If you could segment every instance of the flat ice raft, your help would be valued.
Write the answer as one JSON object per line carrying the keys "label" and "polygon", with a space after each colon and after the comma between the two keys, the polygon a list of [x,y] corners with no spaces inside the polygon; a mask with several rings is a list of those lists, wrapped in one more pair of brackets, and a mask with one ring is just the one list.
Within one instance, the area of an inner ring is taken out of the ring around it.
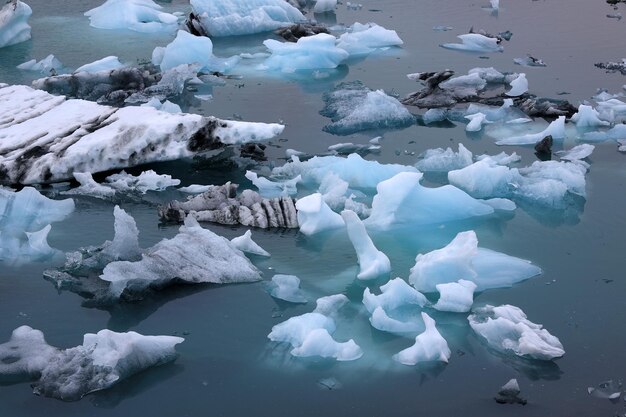
{"label": "flat ice raft", "polygon": [[73,179],[72,172],[100,172],[112,169],[129,167],[152,162],[173,160],[190,156],[228,144],[239,144],[270,139],[281,133],[284,125],[221,120],[217,118],[190,114],[172,114],[149,107],[134,107],[116,108],[97,104],[93,102],[56,96],[25,86],[9,86],[0,84],[0,183],[15,184],[45,183]]}

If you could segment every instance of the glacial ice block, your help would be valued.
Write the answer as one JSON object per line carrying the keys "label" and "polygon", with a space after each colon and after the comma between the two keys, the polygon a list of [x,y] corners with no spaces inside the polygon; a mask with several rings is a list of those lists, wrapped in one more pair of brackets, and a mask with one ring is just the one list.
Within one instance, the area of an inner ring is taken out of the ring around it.
{"label": "glacial ice block", "polygon": [[249,229],[242,236],[236,237],[231,240],[231,244],[237,249],[245,253],[249,253],[254,255],[268,257],[271,255],[252,240],[252,233]]}
{"label": "glacial ice block", "polygon": [[426,330],[416,337],[414,345],[394,355],[393,359],[404,365],[415,365],[422,362],[429,362],[438,361],[447,363],[451,355],[451,352],[446,341],[436,328],[434,320],[427,314],[422,311],[422,317],[426,326]]}
{"label": "glacial ice block", "polygon": [[446,283],[442,284],[437,284],[436,288],[440,295],[439,301],[432,307],[440,311],[457,312],[462,313],[469,312],[472,306],[474,291],[477,286],[474,282],[461,279],[457,282]]}
{"label": "glacial ice block", "polygon": [[497,141],[496,144],[501,145],[525,145],[534,144],[540,141],[547,136],[552,136],[552,138],[556,140],[565,138],[565,116],[559,116],[558,118],[549,124],[549,126],[542,131],[537,133],[533,133],[519,136],[508,137]]}
{"label": "glacial ice block", "polygon": [[451,170],[461,169],[472,164],[473,162],[473,154],[459,142],[458,148],[458,152],[454,152],[451,148],[443,149],[442,148],[430,149],[419,155],[420,160],[414,166],[422,172],[447,172]]}
{"label": "glacial ice block", "polygon": [[337,39],[337,47],[347,51],[352,56],[357,56],[366,55],[378,49],[385,49],[396,46],[401,46],[403,42],[395,31],[386,29],[374,23],[363,24],[356,22],[343,34]]}
{"label": "glacial ice block", "polygon": [[339,361],[352,361],[360,358],[363,354],[361,348],[351,339],[346,342],[336,342],[326,329],[316,329],[307,334],[301,345],[294,348],[291,352],[292,355],[298,357],[305,357],[318,356],[324,358],[333,358]]}
{"label": "glacial ice block", "polygon": [[44,75],[55,75],[63,69],[63,65],[52,53],[45,58],[39,61],[35,59],[25,62],[17,66],[18,69],[22,70],[38,72]]}
{"label": "glacial ice block", "polygon": [[483,125],[487,123],[491,123],[487,120],[487,118],[485,114],[479,112],[473,114],[467,115],[464,117],[470,121],[466,126],[465,130],[469,132],[477,132],[481,130]]}
{"label": "glacial ice block", "polygon": [[409,281],[417,290],[428,293],[435,292],[438,284],[443,284],[455,282],[461,279],[476,283],[476,291],[483,291],[488,289],[508,287],[542,273],[541,269],[527,261],[501,253],[478,247],[478,240],[474,231],[460,232],[445,248],[435,250],[425,254],[417,254],[416,263],[411,269]]}
{"label": "glacial ice block", "polygon": [[312,235],[324,231],[340,228],[344,226],[344,221],[339,214],[331,210],[329,206],[325,203],[320,193],[315,193],[300,199],[296,202],[297,215],[300,232],[306,235]]}
{"label": "glacial ice block", "polygon": [[152,33],[155,32],[173,32],[178,25],[178,19],[175,15],[159,11],[163,8],[151,0],[106,0],[103,4],[84,13],[90,20],[90,26],[101,29],[127,29],[138,32]]}
{"label": "glacial ice block", "polygon": [[526,74],[520,73],[515,79],[510,82],[511,89],[505,93],[510,97],[516,97],[520,96],[528,91],[528,82],[526,78]]}
{"label": "glacial ice block", "polygon": [[272,181],[264,177],[260,177],[255,173],[251,171],[246,171],[245,177],[252,182],[252,184],[259,189],[259,194],[267,198],[272,198],[297,194],[297,185],[303,178],[299,175],[298,175],[292,179],[283,181]]}
{"label": "glacial ice block", "polygon": [[575,123],[577,127],[581,128],[592,127],[601,127],[610,126],[610,122],[605,120],[601,120],[599,112],[590,106],[581,104],[578,108],[578,112],[571,117],[571,121]]}
{"label": "glacial ice block", "polygon": [[32,14],[32,9],[26,3],[16,0],[12,0],[7,2],[0,10],[0,48],[24,42],[31,39],[31,28],[28,23],[28,19]]}
{"label": "glacial ice block", "polygon": [[436,188],[428,188],[420,185],[423,173],[403,172],[386,181],[379,183],[377,187],[377,193],[373,199],[371,215],[364,221],[365,227],[386,230],[394,227],[431,225],[489,215],[495,210],[487,204],[473,198],[463,191],[451,185],[447,185]]}
{"label": "glacial ice block", "polygon": [[474,331],[484,339],[490,347],[504,353],[512,353],[518,356],[540,360],[552,360],[563,356],[565,352],[559,339],[551,334],[541,325],[529,321],[523,311],[517,307],[510,305],[493,306],[488,305],[475,311],[468,318],[470,325]]}
{"label": "glacial ice block", "polygon": [[191,0],[192,11],[199,21],[205,32],[214,37],[244,35],[271,31],[283,27],[306,20],[304,16],[299,10],[283,0]]}
{"label": "glacial ice block", "polygon": [[327,69],[333,69],[339,66],[350,55],[344,50],[335,46],[336,38],[329,34],[321,33],[316,35],[300,38],[296,43],[290,42],[282,42],[272,39],[265,40],[263,44],[267,47],[271,54],[258,68],[262,70],[273,71],[285,73],[291,73],[302,70]]}
{"label": "glacial ice block", "polygon": [[297,276],[278,274],[273,276],[271,281],[267,286],[268,291],[272,297],[293,303],[307,303],[307,300],[300,288],[300,280]]}
{"label": "glacial ice block", "polygon": [[368,234],[363,223],[354,211],[344,210],[341,215],[347,227],[348,235],[354,247],[357,254],[360,271],[356,278],[365,280],[369,279],[373,279],[384,274],[388,274],[391,269],[389,258],[382,252],[377,249]]}
{"label": "glacial ice block", "polygon": [[77,68],[74,73],[82,72],[93,73],[101,71],[109,71],[118,69],[126,67],[126,65],[122,64],[117,56],[108,56],[101,59],[83,65]]}
{"label": "glacial ice block", "polygon": [[456,36],[461,40],[462,43],[449,43],[443,44],[440,46],[449,49],[477,52],[502,52],[503,48],[499,43],[498,38],[489,37],[476,33],[471,33]]}
{"label": "glacial ice block", "polygon": [[184,338],[169,336],[145,336],[135,332],[119,333],[104,329],[95,334],[84,334],[83,345],[61,350],[48,345],[42,332],[26,326],[21,326],[13,331],[11,339],[0,346],[0,376],[20,377],[26,380],[35,379],[33,385],[34,393],[67,401],[75,401],[92,392],[109,388],[121,380],[148,368],[174,361],[177,357],[175,346],[183,342]]}
{"label": "glacial ice block", "polygon": [[279,134],[285,129],[283,125],[223,120],[191,114],[172,114],[158,111],[150,107],[134,107],[114,108],[83,100],[67,99],[22,86],[0,86],[0,182],[28,184],[54,182],[73,178],[73,172],[88,172],[95,173],[117,168],[124,168],[151,162],[172,160],[191,156],[224,145],[266,140]]}
{"label": "glacial ice block", "polygon": [[369,288],[365,288],[362,301],[367,310],[372,314],[377,308],[381,308],[386,311],[391,311],[403,307],[413,305],[423,307],[429,304],[425,296],[409,285],[401,278],[395,278],[380,287],[381,295],[376,295],[372,294]]}

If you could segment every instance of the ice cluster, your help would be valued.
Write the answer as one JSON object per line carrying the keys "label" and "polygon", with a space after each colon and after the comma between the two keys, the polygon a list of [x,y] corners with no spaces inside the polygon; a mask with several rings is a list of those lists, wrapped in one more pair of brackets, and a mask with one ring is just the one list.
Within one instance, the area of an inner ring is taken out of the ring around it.
{"label": "ice cluster", "polygon": [[73,172],[74,179],[80,183],[80,186],[63,192],[61,194],[74,195],[84,195],[97,198],[108,199],[112,198],[120,193],[126,194],[133,193],[144,194],[148,191],[162,191],[169,187],[180,185],[180,180],[174,179],[168,174],[159,175],[153,170],[141,172],[138,176],[134,176],[123,171],[117,174],[111,175],[105,178],[105,182],[100,184],[95,181],[90,173]]}

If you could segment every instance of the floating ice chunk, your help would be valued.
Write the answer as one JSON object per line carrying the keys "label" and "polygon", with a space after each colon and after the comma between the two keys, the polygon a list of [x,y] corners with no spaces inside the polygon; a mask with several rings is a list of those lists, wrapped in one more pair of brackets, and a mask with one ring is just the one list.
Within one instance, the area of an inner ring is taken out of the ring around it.
{"label": "floating ice chunk", "polygon": [[194,194],[198,194],[203,193],[209,190],[211,186],[209,185],[205,185],[193,184],[188,186],[179,188],[178,190],[185,193]]}
{"label": "floating ice chunk", "polygon": [[271,341],[278,342],[285,342],[290,344],[294,347],[301,346],[308,334],[317,329],[325,329],[331,334],[337,329],[333,319],[323,314],[317,312],[313,312],[297,316],[292,317],[287,320],[272,327],[272,329],[268,337]]}
{"label": "floating ice chunk", "polygon": [[528,91],[528,82],[524,73],[520,73],[517,78],[516,78],[510,82],[511,89],[505,93],[510,97],[516,97],[522,95]]}
{"label": "floating ice chunk", "polygon": [[16,0],[12,0],[7,2],[0,10],[0,48],[20,43],[31,39],[31,28],[28,24],[28,20],[32,13],[32,9],[25,3]]}
{"label": "floating ice chunk", "polygon": [[109,71],[126,67],[126,65],[122,64],[117,56],[109,56],[84,65],[76,69],[74,73],[82,72],[86,72],[91,73],[102,71]]}
{"label": "floating ice chunk", "polygon": [[179,105],[173,103],[167,100],[166,99],[163,103],[156,97],[145,103],[140,106],[149,106],[161,111],[169,113],[182,113],[182,110]]}
{"label": "floating ice chunk", "polygon": [[106,241],[102,248],[102,254],[107,258],[113,260],[125,260],[137,258],[141,255],[141,251],[138,240],[139,232],[134,218],[125,211],[116,205],[114,208],[114,237],[113,241]]}
{"label": "floating ice chunk", "polygon": [[433,26],[433,31],[444,32],[444,31],[448,31],[453,29],[454,28],[450,26],[440,25],[436,25],[438,26]]}
{"label": "floating ice chunk", "polygon": [[319,186],[318,190],[322,195],[324,200],[332,210],[338,210],[345,206],[346,194],[349,188],[349,184],[337,175],[331,172],[329,172],[323,179]]}
{"label": "floating ice chunk", "polygon": [[526,405],[528,400],[520,397],[520,388],[518,383],[516,379],[510,379],[505,385],[501,387],[495,398],[494,398],[497,403],[502,404],[519,404]]}
{"label": "floating ice chunk", "polygon": [[608,121],[600,120],[598,111],[597,111],[590,106],[581,104],[578,109],[578,112],[571,117],[571,121],[575,123],[577,127],[582,128],[588,127],[592,127],[609,126],[610,124]]}
{"label": "floating ice chunk", "polygon": [[316,13],[334,12],[334,11],[337,6],[337,0],[316,0],[315,4],[313,8],[313,12]]}
{"label": "floating ice chunk", "polygon": [[436,328],[434,320],[427,314],[422,312],[422,317],[426,327],[425,331],[416,337],[414,345],[394,355],[393,359],[405,365],[416,365],[417,363],[426,362],[438,361],[447,363],[451,355],[451,352],[446,341]]}
{"label": "floating ice chunk", "polygon": [[172,14],[166,13],[159,11],[162,7],[151,0],[107,0],[103,5],[83,13],[90,18],[90,26],[101,29],[128,29],[133,31],[149,33],[156,32],[173,32],[176,28],[178,24],[178,18]]}
{"label": "floating ice chunk", "polygon": [[476,198],[507,197],[511,195],[515,185],[522,181],[519,171],[496,163],[497,162],[488,157],[480,160],[466,167],[448,172],[448,179],[451,184],[463,190],[472,196]]}
{"label": "floating ice chunk", "polygon": [[106,199],[111,198],[116,195],[116,190],[108,186],[99,184],[94,180],[91,173],[87,172],[82,173],[80,172],[74,172],[73,175],[75,180],[79,182],[80,186],[66,191],[62,191],[61,194],[72,195],[85,195],[93,197]]}
{"label": "floating ice chunk", "polygon": [[517,307],[510,305],[503,305],[496,307],[488,305],[473,311],[475,312],[467,318],[474,331],[485,339],[489,346],[501,352],[514,354],[518,356],[541,360],[551,360],[563,356],[565,352],[561,343],[558,338],[552,335],[540,325],[529,321],[523,311]]}
{"label": "floating ice chunk", "polygon": [[601,141],[626,139],[626,124],[618,124],[610,129],[604,132],[588,132],[583,135],[583,139],[587,141]]}
{"label": "floating ice chunk", "polygon": [[386,181],[379,183],[377,187],[377,193],[373,200],[371,215],[364,222],[367,227],[378,229],[388,229],[394,227],[411,225],[416,226],[430,225],[488,215],[494,212],[492,207],[471,197],[463,191],[451,185],[434,188],[423,187],[420,183],[423,173],[403,172]]}
{"label": "floating ice chunk", "polygon": [[267,286],[270,294],[272,297],[293,303],[307,303],[307,300],[300,288],[300,280],[298,277],[291,275],[285,275],[279,274],[273,276],[271,282]]}
{"label": "floating ice chunk", "polygon": [[270,31],[306,20],[299,10],[283,0],[223,0],[219,1],[209,0],[191,0],[191,4],[194,15],[198,17],[200,23],[206,32],[211,36],[224,36],[243,35]]}
{"label": "floating ice chunk", "polygon": [[213,44],[210,38],[202,36],[196,36],[185,31],[179,30],[175,39],[163,49],[157,49],[153,54],[153,64],[159,65],[162,71],[165,71],[176,67],[182,64],[197,64],[200,70],[206,72],[214,72],[212,71],[224,72],[231,68],[238,63],[239,57],[233,57],[226,59],[217,58],[213,54]]}
{"label": "floating ice chunk", "polygon": [[134,191],[144,194],[148,191],[162,191],[169,187],[173,187],[180,184],[180,180],[174,179],[168,174],[158,174],[152,170],[142,172],[139,176],[134,176],[123,171],[117,174],[113,174],[104,180],[114,189],[125,192]]}
{"label": "floating ice chunk", "polygon": [[316,308],[313,313],[318,313],[327,316],[331,316],[337,313],[339,309],[340,309],[349,302],[348,298],[342,294],[336,294],[327,296],[317,299],[316,304]]}
{"label": "floating ice chunk", "polygon": [[252,233],[249,229],[241,236],[232,239],[231,244],[237,249],[245,253],[249,253],[255,255],[268,257],[271,255],[252,240]]}
{"label": "floating ice chunk", "polygon": [[560,151],[556,152],[560,159],[574,162],[575,161],[580,161],[590,156],[594,150],[596,146],[589,144],[580,144],[566,151]]}
{"label": "floating ice chunk", "polygon": [[401,278],[396,278],[383,285],[380,287],[381,295],[375,295],[370,292],[369,288],[365,288],[363,296],[363,303],[367,310],[372,314],[379,307],[386,311],[390,311],[408,305],[415,305],[421,307],[428,305],[429,303],[425,296],[409,285]]}
{"label": "floating ice chunk", "polygon": [[[440,88],[447,90],[454,90],[457,95],[475,95],[477,91],[484,89],[487,84],[487,82],[480,72],[474,72],[451,78],[439,84]],[[459,94],[459,90],[468,90],[469,94]]]}
{"label": "floating ice chunk", "polygon": [[[556,183],[564,187],[565,191],[582,197],[586,197],[586,186],[585,175],[587,171],[587,167],[579,163],[573,163],[562,161],[535,161],[531,166],[519,169],[520,174],[524,177],[524,181],[520,185],[519,194],[527,198],[532,197],[531,193],[525,195],[527,186],[530,189],[534,187],[546,187],[545,191],[550,192],[549,188]],[[559,195],[555,193],[555,197]]]}
{"label": "floating ice chunk", "polygon": [[508,83],[513,79],[517,77],[517,74],[513,73],[514,74],[503,73],[499,71],[492,67],[477,67],[469,70],[467,74],[477,74],[489,84],[504,84]]}
{"label": "floating ice chunk", "polygon": [[344,221],[338,213],[333,212],[330,208],[324,201],[321,193],[315,193],[300,199],[296,202],[297,215],[300,232],[306,235],[312,235],[324,231],[344,227]]}
{"label": "floating ice chunk", "polygon": [[621,397],[622,391],[622,382],[616,382],[612,380],[608,380],[600,383],[595,387],[588,387],[587,390],[589,394],[597,398],[607,399],[612,400],[617,400]]}
{"label": "floating ice chunk", "polygon": [[327,329],[315,329],[306,335],[301,345],[294,348],[291,352],[292,355],[298,357],[305,357],[318,356],[324,358],[333,358],[339,361],[352,361],[360,358],[363,354],[361,348],[351,339],[346,342],[341,343],[334,340]]}
{"label": "floating ice chunk", "polygon": [[337,47],[346,50],[351,56],[364,55],[368,54],[378,49],[384,49],[395,46],[401,46],[403,42],[395,31],[386,29],[374,23],[363,24],[356,22],[343,34],[338,38]]}
{"label": "floating ice chunk", "polygon": [[259,68],[263,70],[277,71],[285,73],[291,73],[302,70],[325,69],[333,69],[340,65],[350,55],[346,51],[335,46],[336,40],[334,36],[325,33],[321,33],[313,36],[299,38],[296,43],[290,42],[282,42],[271,39],[264,41],[264,45],[269,49],[272,55],[262,63]]}
{"label": "floating ice chunk", "polygon": [[530,56],[528,56],[524,58],[514,58],[514,63],[518,65],[530,67],[545,67],[547,66],[543,60],[533,57],[529,55]]}
{"label": "floating ice chunk", "polygon": [[392,333],[411,333],[419,331],[423,329],[423,324],[415,321],[402,321],[390,317],[382,307],[376,307],[372,313],[369,320],[372,327],[381,331]]}
{"label": "floating ice chunk", "polygon": [[490,122],[486,120],[486,115],[482,113],[474,113],[476,114],[467,115],[464,117],[470,121],[466,126],[465,130],[469,132],[476,132],[481,130],[483,125]]}
{"label": "floating ice chunk", "polygon": [[457,282],[454,282],[442,284],[437,284],[436,288],[440,295],[439,301],[432,307],[440,311],[457,312],[462,313],[470,311],[473,303],[473,294],[477,286],[474,282],[461,279]]}
{"label": "floating ice chunk", "polygon": [[360,271],[356,278],[365,280],[372,279],[389,273],[391,269],[389,258],[375,247],[371,239],[368,235],[364,225],[355,212],[349,210],[345,210],[340,214],[346,225],[348,234],[357,254]]}
{"label": "floating ice chunk", "polygon": [[193,218],[188,217],[175,238],[163,240],[144,252],[141,260],[136,262],[122,261],[109,263],[105,268],[100,278],[111,283],[109,289],[111,296],[118,299],[128,287],[132,287],[132,291],[138,291],[150,288],[162,288],[175,282],[198,283],[215,283],[222,284],[259,281],[260,273],[240,251],[234,248],[229,241],[200,226]]}
{"label": "floating ice chunk", "polygon": [[470,33],[457,36],[461,41],[463,43],[448,43],[441,45],[443,48],[476,52],[502,52],[503,48],[499,43],[498,39],[486,36],[476,33]]}
{"label": "floating ice chunk", "polygon": [[483,160],[485,159],[489,159],[498,165],[508,166],[513,163],[521,161],[521,157],[515,152],[509,155],[504,152],[502,152],[496,155],[490,155],[484,154],[476,157],[477,161]]}
{"label": "floating ice chunk", "polygon": [[282,196],[296,195],[297,191],[297,185],[303,178],[299,175],[292,179],[284,181],[275,182],[263,177],[260,177],[255,173],[251,171],[246,171],[245,177],[253,183],[259,190],[259,194],[267,198],[272,198]]}
{"label": "floating ice chunk", "polygon": [[485,114],[487,122],[497,122],[502,121],[508,123],[516,123],[531,122],[532,120],[524,113],[516,107],[514,107],[513,99],[509,98],[503,99],[503,104],[499,107],[486,106],[481,104],[471,103],[468,107],[465,113],[466,117],[473,114],[481,113]]}
{"label": "floating ice chunk", "polygon": [[381,90],[373,91],[366,87],[359,81],[338,84],[333,92],[324,94],[325,108],[319,113],[332,119],[332,123],[324,127],[324,130],[332,134],[343,135],[348,135],[359,131],[371,129],[397,129],[407,127],[415,123],[415,118],[397,99],[386,94]]}
{"label": "floating ice chunk", "polygon": [[458,234],[446,247],[432,251],[426,254],[417,254],[416,263],[411,269],[409,281],[417,290],[424,292],[436,292],[438,284],[451,283],[461,279],[476,283],[476,291],[483,291],[487,289],[509,287],[516,283],[526,280],[541,273],[541,269],[533,265],[528,261],[510,256],[505,254],[478,247],[478,240],[474,231],[466,231]]}
{"label": "floating ice chunk", "polygon": [[37,378],[41,372],[48,364],[51,358],[59,353],[58,349],[48,345],[42,332],[27,326],[22,326],[13,330],[10,340],[0,345],[0,375],[4,377],[26,379]]}
{"label": "floating ice chunk", "polygon": [[626,122],[626,103],[614,98],[598,101],[596,109],[598,111],[600,119],[608,121],[611,123],[622,123]]}
{"label": "floating ice chunk", "polygon": [[535,144],[547,136],[552,136],[552,138],[556,140],[565,138],[565,116],[559,116],[558,118],[549,124],[549,126],[542,131],[537,133],[511,137],[503,139],[497,141],[496,144],[501,145],[518,145]]}
{"label": "floating ice chunk", "polygon": [[36,61],[35,59],[25,62],[17,66],[18,69],[30,71],[39,72],[45,75],[55,75],[63,69],[63,65],[52,53],[45,58],[40,61]]}

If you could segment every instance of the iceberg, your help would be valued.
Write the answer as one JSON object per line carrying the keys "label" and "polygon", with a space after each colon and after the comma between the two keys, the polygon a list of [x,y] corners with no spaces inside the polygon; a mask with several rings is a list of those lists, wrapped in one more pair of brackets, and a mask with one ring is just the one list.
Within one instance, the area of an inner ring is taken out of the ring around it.
{"label": "iceberg", "polygon": [[259,256],[269,257],[271,255],[252,240],[252,233],[249,229],[244,235],[231,239],[232,246],[241,251],[247,253]]}
{"label": "iceberg", "polygon": [[31,39],[31,28],[28,23],[28,19],[32,14],[32,9],[26,3],[16,0],[9,0],[0,10],[0,48],[1,48],[24,42]]}
{"label": "iceberg", "polygon": [[404,365],[415,365],[419,363],[436,361],[448,363],[451,353],[447,343],[436,328],[436,322],[427,314],[422,311],[422,317],[426,327],[425,331],[416,337],[414,345],[394,355],[393,359]]}
{"label": "iceberg", "polygon": [[417,254],[415,265],[411,268],[409,282],[419,291],[429,293],[437,291],[438,285],[456,282],[460,279],[473,282],[476,286],[475,291],[482,291],[495,288],[505,288],[540,274],[542,270],[528,261],[490,250],[478,247],[478,240],[474,231],[460,232],[446,247],[423,254]]}
{"label": "iceberg", "polygon": [[0,87],[0,182],[12,184],[45,183],[73,179],[73,172],[86,172],[95,173],[118,168],[125,168],[151,162],[172,160],[187,157],[228,144],[238,144],[269,139],[281,133],[284,125],[231,121],[191,114],[172,114],[158,111],[150,107],[134,107],[116,108],[76,99],[67,99],[19,85]]}
{"label": "iceberg", "polygon": [[419,155],[420,160],[415,165],[418,170],[422,172],[447,172],[453,170],[460,169],[470,165],[473,163],[473,154],[461,143],[458,144],[458,152],[454,152],[451,148],[444,149],[440,148],[434,149],[430,149]]}
{"label": "iceberg", "polygon": [[280,0],[191,0],[193,15],[198,19],[198,23],[209,36],[216,37],[243,35],[267,32],[307,20],[301,12],[286,1]]}
{"label": "iceberg", "polygon": [[272,297],[293,303],[307,303],[307,300],[300,288],[300,280],[298,277],[291,275],[286,275],[278,274],[273,276],[271,281],[267,286],[268,291]]}
{"label": "iceberg", "polygon": [[127,67],[123,64],[122,64],[117,56],[108,56],[103,58],[87,64],[81,66],[74,71],[74,73],[82,72],[93,73],[101,71],[110,71],[119,69]]}
{"label": "iceberg", "polygon": [[397,99],[386,94],[381,90],[373,91],[366,87],[359,81],[338,84],[333,92],[324,94],[325,108],[319,113],[332,119],[332,123],[324,127],[324,131],[338,135],[347,135],[368,129],[398,129],[405,128],[415,123],[416,119]]}
{"label": "iceberg", "polygon": [[306,235],[312,235],[320,232],[344,227],[344,221],[341,215],[331,210],[329,206],[324,201],[321,193],[315,193],[300,199],[296,202],[297,215],[300,232]]}
{"label": "iceberg", "polygon": [[379,49],[387,49],[391,47],[400,46],[403,42],[395,31],[386,29],[374,23],[362,24],[357,22],[348,28],[346,32],[339,37],[337,41],[337,47],[347,51],[352,56],[360,56],[369,54]]}
{"label": "iceberg", "polygon": [[346,225],[349,238],[353,245],[357,254],[360,270],[356,278],[364,280],[373,279],[382,275],[387,274],[391,271],[391,267],[389,259],[385,254],[377,249],[368,234],[363,223],[355,212],[348,210],[343,210],[341,216]]}
{"label": "iceberg", "polygon": [[83,344],[72,348],[60,349],[50,346],[45,340],[43,333],[28,326],[22,326],[14,330],[9,341],[0,345],[0,376],[17,378],[36,381],[32,385],[35,394],[60,399],[66,401],[75,401],[90,393],[109,388],[124,379],[151,367],[174,361],[178,355],[174,347],[183,342],[184,338],[169,336],[145,336],[135,332],[119,333],[108,330],[102,330],[95,334],[88,333],[84,335]]}
{"label": "iceberg", "polygon": [[101,29],[127,29],[138,32],[150,33],[159,32],[172,32],[178,27],[178,18],[172,14],[161,12],[161,6],[151,0],[106,0],[103,4],[84,13],[90,20],[90,26]]}
{"label": "iceberg", "polygon": [[563,356],[565,352],[559,339],[551,334],[541,325],[529,321],[523,311],[517,307],[510,305],[503,305],[495,307],[487,304],[485,307],[477,309],[468,318],[470,325],[475,332],[484,339],[491,348],[503,353],[512,353],[518,356],[538,360],[552,360]]}
{"label": "iceberg", "polygon": [[291,73],[303,70],[326,69],[333,69],[338,67],[350,55],[344,50],[335,46],[336,38],[329,34],[322,33],[315,35],[298,39],[296,43],[290,42],[282,42],[270,39],[263,42],[271,54],[263,63],[259,65],[259,69],[263,70],[274,71],[285,73]]}
{"label": "iceberg", "polygon": [[371,314],[370,323],[372,327],[378,330],[390,333],[399,334],[413,333],[424,329],[423,323],[417,322],[412,320],[404,321],[393,318],[392,319],[382,307],[376,307]]}
{"label": "iceberg", "polygon": [[448,49],[476,52],[502,52],[503,48],[500,44],[499,38],[489,37],[476,33],[470,33],[456,36],[461,40],[461,43],[450,43],[442,44],[441,46]]}
{"label": "iceberg", "polygon": [[363,223],[369,228],[386,230],[395,227],[418,226],[433,225],[492,214],[495,210],[489,205],[473,198],[465,192],[451,185],[447,185],[436,188],[428,188],[421,185],[422,173],[408,172],[402,172],[390,179],[379,183],[372,204],[371,215]]}
{"label": "iceberg", "polygon": [[291,352],[292,355],[298,357],[307,357],[318,356],[324,358],[333,358],[339,361],[352,361],[360,358],[363,354],[361,348],[351,339],[346,342],[339,342],[335,341],[327,329],[315,329],[308,333],[300,345],[294,348]]}
{"label": "iceberg", "polygon": [[437,284],[436,288],[440,295],[439,299],[433,308],[440,311],[464,313],[470,311],[473,303],[473,295],[477,286],[474,282],[461,279],[456,282]]}

